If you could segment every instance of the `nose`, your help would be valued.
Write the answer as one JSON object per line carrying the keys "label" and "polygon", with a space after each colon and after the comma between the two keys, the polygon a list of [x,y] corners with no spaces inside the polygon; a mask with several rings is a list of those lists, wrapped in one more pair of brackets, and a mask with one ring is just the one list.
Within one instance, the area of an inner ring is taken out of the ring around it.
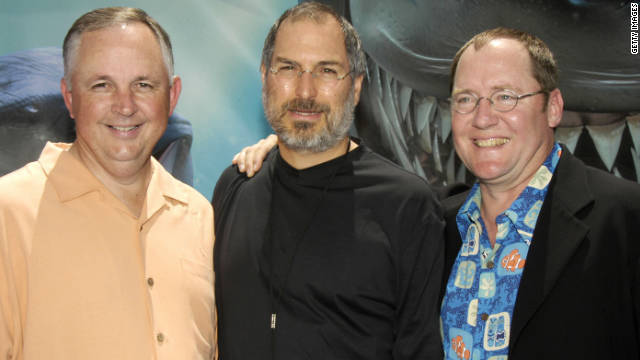
{"label": "nose", "polygon": [[473,118],[473,126],[480,129],[489,128],[497,123],[497,119],[494,112],[490,99],[484,97],[479,99],[475,111]]}
{"label": "nose", "polygon": [[135,99],[134,94],[130,89],[124,89],[122,90],[117,90],[114,95],[115,99],[112,105],[112,111],[123,116],[131,116],[137,112],[137,107]]}
{"label": "nose", "polygon": [[308,99],[314,99],[317,94],[317,90],[315,82],[311,72],[307,71],[303,71],[297,80],[296,89],[296,94],[299,98]]}

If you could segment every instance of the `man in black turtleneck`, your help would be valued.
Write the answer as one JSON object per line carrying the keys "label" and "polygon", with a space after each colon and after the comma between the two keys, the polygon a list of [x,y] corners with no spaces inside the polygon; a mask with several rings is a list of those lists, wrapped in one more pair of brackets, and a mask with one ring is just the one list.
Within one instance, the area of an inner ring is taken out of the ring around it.
{"label": "man in black turtleneck", "polygon": [[219,351],[222,360],[271,359],[442,359],[438,319],[438,302],[443,264],[443,224],[441,211],[435,195],[422,179],[397,167],[347,135],[359,96],[366,64],[358,34],[346,20],[324,5],[306,2],[285,12],[272,28],[265,41],[262,57],[263,102],[266,115],[278,138],[278,147],[270,153],[261,172],[251,179],[230,166],[221,176],[214,190],[216,295],[219,319]]}

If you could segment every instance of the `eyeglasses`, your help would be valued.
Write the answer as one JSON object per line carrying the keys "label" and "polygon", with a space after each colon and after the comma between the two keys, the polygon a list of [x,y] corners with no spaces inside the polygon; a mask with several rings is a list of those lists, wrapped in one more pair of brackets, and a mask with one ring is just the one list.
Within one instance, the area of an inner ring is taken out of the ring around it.
{"label": "eyeglasses", "polygon": [[319,66],[311,70],[303,70],[298,65],[292,64],[283,64],[275,68],[271,67],[269,70],[277,79],[285,81],[292,81],[301,77],[305,73],[310,73],[316,84],[326,87],[332,87],[339,81],[345,78],[351,74],[351,70],[340,77],[337,70],[329,66]]}
{"label": "eyeglasses", "polygon": [[461,114],[467,114],[473,112],[478,105],[480,100],[487,99],[494,110],[501,112],[508,112],[514,109],[520,99],[548,92],[542,90],[521,95],[517,95],[514,91],[506,89],[502,89],[494,92],[488,97],[478,97],[476,94],[468,92],[459,93],[450,98],[451,108],[455,111]]}

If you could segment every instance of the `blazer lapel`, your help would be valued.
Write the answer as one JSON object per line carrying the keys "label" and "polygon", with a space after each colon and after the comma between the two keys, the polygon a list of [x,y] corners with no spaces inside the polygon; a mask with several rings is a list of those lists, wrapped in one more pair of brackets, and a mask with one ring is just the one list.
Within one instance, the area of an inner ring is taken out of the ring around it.
{"label": "blazer lapel", "polygon": [[531,247],[527,256],[526,264],[519,288],[513,315],[510,342],[510,348],[515,344],[519,335],[553,288],[562,271],[590,229],[576,217],[575,213],[593,201],[593,197],[586,181],[584,165],[563,146],[563,152],[537,222]]}

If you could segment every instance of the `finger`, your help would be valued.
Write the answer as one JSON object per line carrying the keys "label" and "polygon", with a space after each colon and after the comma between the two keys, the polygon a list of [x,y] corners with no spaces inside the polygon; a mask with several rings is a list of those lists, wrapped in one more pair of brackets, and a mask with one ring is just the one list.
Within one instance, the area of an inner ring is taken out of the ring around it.
{"label": "finger", "polygon": [[265,140],[261,140],[256,146],[252,153],[248,163],[250,164],[254,172],[256,172],[260,169],[264,159],[271,148]]}
{"label": "finger", "polygon": [[257,149],[255,149],[255,153],[252,158],[252,162],[250,163],[252,167],[254,172],[259,171],[261,167],[264,160],[269,152],[277,143],[277,136],[274,134],[270,134],[267,138],[260,140],[258,144],[256,144]]}
{"label": "finger", "polygon": [[246,160],[247,170],[247,175],[248,177],[252,177],[255,173],[255,166],[254,166],[256,154],[256,149],[255,149],[257,145],[253,145],[246,153],[245,162]]}
{"label": "finger", "polygon": [[246,162],[245,160],[246,156],[246,152],[244,148],[240,153],[237,154],[237,160],[238,170],[241,172],[245,172],[246,166]]}
{"label": "finger", "polygon": [[[262,163],[262,161],[257,160],[253,160],[255,161],[252,163],[253,172],[256,173],[260,170]],[[260,157],[263,158],[265,157]]]}

